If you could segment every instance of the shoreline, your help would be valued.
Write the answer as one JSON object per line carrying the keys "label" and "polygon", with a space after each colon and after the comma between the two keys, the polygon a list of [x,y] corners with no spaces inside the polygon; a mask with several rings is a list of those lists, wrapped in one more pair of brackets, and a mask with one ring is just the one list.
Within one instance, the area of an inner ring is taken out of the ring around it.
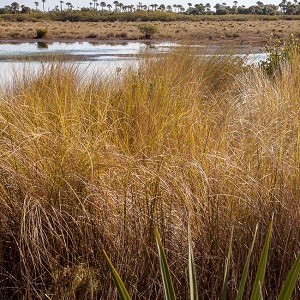
{"label": "shoreline", "polygon": [[183,46],[189,46],[187,45],[195,46],[197,45],[213,49],[217,49],[234,50],[233,52],[250,54],[251,53],[256,54],[264,52],[265,44],[262,43],[256,46],[253,46],[249,44],[231,43],[230,44],[222,42],[212,41],[207,40],[205,41],[193,41],[183,40],[161,39],[109,39],[105,40],[101,39],[74,39],[52,38],[51,39],[43,38],[39,39],[35,38],[9,39],[0,38],[0,44],[7,44],[14,43],[18,44],[27,43],[44,43],[48,44],[57,43],[85,43],[106,44],[116,45],[132,43],[158,44],[163,43],[172,43]]}
{"label": "shoreline", "polygon": [[[151,40],[143,39],[141,33],[138,28],[138,25],[146,22],[66,22],[58,21],[28,22],[6,22],[0,24],[0,42],[20,42],[67,42],[113,43],[146,42],[156,43],[168,41],[172,43],[185,44],[209,45],[227,48],[248,50],[255,49],[255,52],[261,52],[272,36],[284,40],[288,40],[292,32],[296,37],[300,37],[300,20],[296,20],[288,21],[284,20],[270,21],[254,20],[255,21],[203,21],[195,22],[183,21],[165,22],[159,21],[147,22],[154,25],[157,29],[157,33],[152,36]],[[37,29],[43,29],[47,31],[47,35],[43,38],[39,39],[35,38]]]}

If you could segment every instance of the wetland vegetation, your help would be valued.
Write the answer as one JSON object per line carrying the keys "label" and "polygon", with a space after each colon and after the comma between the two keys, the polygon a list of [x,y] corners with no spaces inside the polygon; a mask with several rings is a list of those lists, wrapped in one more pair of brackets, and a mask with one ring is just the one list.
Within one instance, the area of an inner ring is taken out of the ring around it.
{"label": "wetland vegetation", "polygon": [[[156,246],[155,227],[159,230],[174,281],[174,289],[179,299],[187,299],[189,294],[187,266],[188,256],[188,223],[191,228],[198,288],[200,298],[216,299],[221,295],[228,245],[233,246],[227,290],[228,300],[235,297],[256,227],[259,223],[245,290],[245,297],[249,298],[263,244],[273,215],[274,223],[270,244],[268,266],[262,292],[268,300],[276,298],[300,248],[299,234],[300,156],[300,86],[299,82],[300,68],[299,44],[292,40],[290,45],[276,44],[270,48],[270,59],[262,66],[247,66],[241,59],[231,55],[199,56],[205,49],[176,49],[167,55],[141,59],[138,68],[129,68],[112,76],[97,74],[88,78],[74,65],[57,62],[46,66],[37,73],[24,72],[14,75],[14,79],[1,90],[0,113],[0,271],[0,289],[3,299],[118,299],[102,250],[105,249],[128,289],[133,299],[163,299]],[[292,297],[299,298],[299,284]],[[231,231],[234,226],[234,233],[231,243]]]}
{"label": "wetland vegetation", "polygon": [[[146,8],[140,4],[125,6],[115,0],[113,4],[102,2],[98,3],[96,0],[90,3],[86,3],[88,7],[74,8],[70,2],[65,3],[60,1],[61,5],[46,12],[38,6],[34,9],[29,9],[15,2],[5,7],[0,9],[0,39],[27,40],[37,38],[43,38],[53,40],[116,40],[121,39],[130,40],[136,40],[148,38],[159,40],[186,41],[204,44],[215,44],[241,46],[264,47],[271,34],[275,35],[281,39],[288,38],[291,33],[299,37],[300,8],[299,3],[283,2],[278,6],[265,4],[259,1],[253,6],[248,8],[237,5],[237,0],[232,7],[223,3],[213,9],[208,2],[206,5],[189,3],[187,8],[182,10],[183,6],[179,4],[171,6],[153,4]],[[139,30],[149,25],[153,26],[153,33],[150,37]],[[101,9],[97,6],[101,5]]]}

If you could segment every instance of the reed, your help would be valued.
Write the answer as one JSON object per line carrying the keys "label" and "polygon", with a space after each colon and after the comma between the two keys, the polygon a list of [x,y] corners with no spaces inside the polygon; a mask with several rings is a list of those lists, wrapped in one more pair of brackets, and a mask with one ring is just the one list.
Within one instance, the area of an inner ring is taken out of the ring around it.
{"label": "reed", "polygon": [[[44,66],[41,72],[16,74],[13,82],[1,91],[0,112],[0,282],[1,293],[5,299],[117,299],[114,283],[107,276],[108,268],[101,249],[105,249],[133,299],[161,299],[163,295],[156,251],[155,227],[158,227],[172,273],[174,290],[179,299],[188,299],[189,291],[186,268],[188,264],[187,229],[189,222],[193,235],[195,270],[200,298],[216,299],[222,292],[224,270],[232,226],[234,233],[231,244],[232,249],[226,293],[229,300],[236,295],[256,226],[260,223],[252,253],[244,294],[246,298],[250,298],[249,283],[253,283],[262,248],[271,218],[274,213],[274,225],[263,291],[271,299],[278,294],[299,249],[299,132],[298,112],[300,95],[299,75],[300,57],[296,56],[288,63],[282,63],[281,72],[271,78],[257,67],[246,67],[232,56],[199,56],[199,52],[186,48],[155,59],[144,59],[137,69],[128,69],[107,78],[100,74],[87,78],[74,66],[58,62]],[[295,298],[299,297],[299,285],[294,292]]]}

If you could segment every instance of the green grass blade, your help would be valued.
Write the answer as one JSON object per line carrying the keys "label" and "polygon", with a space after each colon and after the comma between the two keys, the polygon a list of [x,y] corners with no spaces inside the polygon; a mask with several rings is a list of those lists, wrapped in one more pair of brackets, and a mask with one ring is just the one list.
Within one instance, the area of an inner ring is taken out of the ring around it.
{"label": "green grass blade", "polygon": [[250,261],[251,256],[253,251],[254,245],[256,238],[258,228],[258,224],[255,229],[254,235],[251,246],[249,250],[245,265],[244,267],[242,276],[236,299],[237,300],[242,300],[247,277],[249,269]]}
{"label": "green grass blade", "polygon": [[189,254],[189,273],[190,291],[190,299],[193,300],[198,300],[198,292],[197,288],[196,275],[194,258],[192,244],[192,240],[190,226],[188,228],[188,236]]}
{"label": "green grass blade", "polygon": [[270,242],[272,229],[273,225],[273,216],[272,218],[267,235],[263,249],[261,255],[258,266],[258,270],[256,275],[254,284],[250,300],[256,300],[261,299],[261,289],[263,288],[263,284],[265,273],[268,255]]}
{"label": "green grass blade", "polygon": [[121,279],[113,265],[104,249],[103,251],[104,255],[107,262],[113,278],[113,280],[117,288],[119,295],[122,300],[131,300],[131,299]]}
{"label": "green grass blade", "polygon": [[235,228],[232,228],[231,234],[230,241],[227,258],[226,257],[225,268],[224,277],[222,291],[221,300],[226,300],[227,285],[228,281],[229,273],[230,260],[231,258],[232,248],[233,230]]}
{"label": "green grass blade", "polygon": [[156,227],[156,240],[158,249],[159,257],[160,268],[162,276],[163,283],[165,295],[165,299],[168,300],[174,300],[176,299],[172,281],[171,278],[169,269],[167,261],[163,247],[159,233],[158,229]]}
{"label": "green grass blade", "polygon": [[300,270],[300,254],[298,254],[297,258],[292,267],[285,281],[280,293],[278,297],[278,300],[287,300],[291,298],[292,294],[298,278]]}

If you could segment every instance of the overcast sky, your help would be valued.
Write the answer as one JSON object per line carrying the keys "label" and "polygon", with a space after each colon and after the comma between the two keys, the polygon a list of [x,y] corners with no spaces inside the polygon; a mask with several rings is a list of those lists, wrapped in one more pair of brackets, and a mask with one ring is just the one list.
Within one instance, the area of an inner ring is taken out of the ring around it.
{"label": "overcast sky", "polygon": [[[150,5],[151,4],[159,4],[157,5],[163,4],[167,5],[180,4],[187,8],[187,3],[192,3],[193,5],[201,3],[205,4],[209,3],[213,6],[217,3],[222,3],[224,2],[231,6],[233,4],[233,0],[228,1],[226,0],[219,0],[221,1],[215,0],[210,1],[208,0],[199,0],[195,1],[185,0],[117,0],[125,5],[132,4],[136,6],[138,2],[142,2],[142,4]],[[41,0],[0,0],[0,7],[4,7],[5,5],[9,5],[13,2],[17,2],[21,5],[28,6],[32,8],[35,8],[34,2],[39,2],[39,8],[42,9],[42,4]],[[73,4],[74,8],[89,7],[89,3],[93,0],[64,0],[65,3],[69,2]],[[58,4],[60,8],[60,0],[46,0],[45,5],[45,10],[52,10]],[[244,5],[248,7],[255,4],[259,0],[249,0],[251,1],[243,0],[238,1],[238,5]],[[265,4],[275,4],[277,5],[282,1],[274,0],[262,1]],[[103,2],[112,4],[114,0],[98,0],[99,3],[103,1]]]}

